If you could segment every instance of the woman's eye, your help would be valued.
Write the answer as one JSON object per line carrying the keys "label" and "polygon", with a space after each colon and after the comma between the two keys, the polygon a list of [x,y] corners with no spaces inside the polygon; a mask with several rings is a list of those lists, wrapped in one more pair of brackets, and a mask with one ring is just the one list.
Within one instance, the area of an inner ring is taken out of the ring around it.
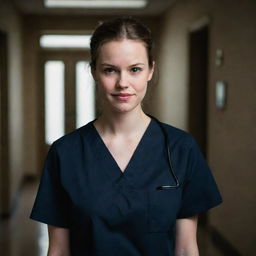
{"label": "woman's eye", "polygon": [[105,68],[103,71],[105,72],[103,73],[110,74],[115,72],[115,69],[113,68]]}
{"label": "woman's eye", "polygon": [[131,70],[131,72],[136,73],[140,72],[141,70],[142,72],[142,68],[138,67],[133,67]]}

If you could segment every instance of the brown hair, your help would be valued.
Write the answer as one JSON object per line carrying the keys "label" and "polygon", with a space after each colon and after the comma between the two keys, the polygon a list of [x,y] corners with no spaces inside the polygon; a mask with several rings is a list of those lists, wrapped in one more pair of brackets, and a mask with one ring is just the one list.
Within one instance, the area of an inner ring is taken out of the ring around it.
{"label": "brown hair", "polygon": [[99,50],[102,45],[110,41],[117,40],[128,39],[140,41],[145,45],[147,51],[149,68],[153,66],[152,47],[153,43],[151,35],[151,31],[143,24],[137,20],[133,18],[129,17],[123,17],[121,18],[117,18],[104,22],[97,27],[92,36],[90,44],[90,48],[91,60],[90,64],[92,69],[96,69],[96,63],[98,56]]}

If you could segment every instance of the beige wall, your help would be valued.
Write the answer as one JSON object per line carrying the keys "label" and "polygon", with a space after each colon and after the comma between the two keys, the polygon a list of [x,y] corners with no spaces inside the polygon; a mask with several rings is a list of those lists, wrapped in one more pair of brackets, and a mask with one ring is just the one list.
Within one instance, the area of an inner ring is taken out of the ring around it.
{"label": "beige wall", "polygon": [[[256,210],[256,191],[255,187],[256,173],[255,175],[256,165],[255,159],[256,147],[254,141],[256,141],[256,131],[255,127],[256,121],[256,52],[255,48],[256,42],[256,32],[255,28],[256,22],[256,2],[248,0],[246,1],[239,1],[240,4],[235,5],[221,4],[218,10],[214,10],[215,15],[212,26],[212,51],[218,47],[223,48],[225,55],[225,62],[222,68],[211,67],[211,72],[210,111],[209,115],[210,119],[209,142],[209,159],[219,181],[224,196],[225,204],[214,212],[212,216],[212,223],[217,226],[222,233],[237,247],[243,255],[252,255],[255,251],[256,230],[252,224],[255,222]],[[222,112],[215,109],[213,104],[214,92],[214,82],[220,79],[226,81],[228,85],[228,101],[227,110]]]}
{"label": "beige wall", "polygon": [[[256,52],[255,48],[256,42],[256,2],[252,0],[237,1],[225,0],[185,0],[178,1],[174,8],[166,12],[163,19],[161,41],[158,59],[160,71],[160,80],[156,92],[158,105],[154,112],[163,120],[174,125],[184,129],[188,129],[188,111],[187,107],[188,93],[188,36],[191,25],[204,17],[209,17],[210,35],[209,89],[208,142],[208,159],[224,198],[224,204],[210,212],[210,223],[243,255],[252,255],[256,252],[254,244],[256,237],[256,231],[254,225],[256,213],[256,193],[255,184],[256,176],[255,172],[256,168],[255,156],[256,150],[255,142],[256,138],[256,86]],[[222,111],[215,109],[215,83],[218,79],[227,82],[228,88],[228,99],[227,108]],[[220,47],[224,52],[224,64],[220,67],[215,66],[215,50]]]}
{"label": "beige wall", "polygon": [[6,186],[9,187],[10,194],[9,198],[6,198],[5,207],[7,209],[1,209],[2,212],[8,212],[12,206],[11,204],[13,203],[17,195],[17,193],[23,177],[23,153],[24,149],[23,138],[23,108],[22,69],[22,47],[20,17],[10,5],[6,3],[1,3],[0,16],[0,29],[7,32],[8,38],[8,92],[9,96],[8,101],[9,123],[8,121],[9,131],[9,170],[3,170],[6,180],[3,182],[10,183]]}

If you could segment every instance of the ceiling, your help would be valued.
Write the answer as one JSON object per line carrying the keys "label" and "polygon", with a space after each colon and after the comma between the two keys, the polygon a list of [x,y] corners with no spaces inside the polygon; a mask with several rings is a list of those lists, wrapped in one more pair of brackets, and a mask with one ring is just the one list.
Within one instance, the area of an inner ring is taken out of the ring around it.
{"label": "ceiling", "polygon": [[159,15],[176,2],[178,0],[148,0],[147,6],[143,9],[85,9],[79,8],[81,9],[65,8],[61,9],[55,8],[56,9],[50,8],[45,8],[43,4],[43,0],[12,0],[14,4],[20,12],[24,14],[37,15],[63,15],[67,14],[72,15],[124,15],[150,16],[154,16]]}

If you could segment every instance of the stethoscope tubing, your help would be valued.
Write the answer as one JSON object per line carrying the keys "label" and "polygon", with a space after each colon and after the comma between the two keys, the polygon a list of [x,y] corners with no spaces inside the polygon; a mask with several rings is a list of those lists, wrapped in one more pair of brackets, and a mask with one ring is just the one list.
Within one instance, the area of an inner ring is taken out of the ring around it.
{"label": "stethoscope tubing", "polygon": [[174,168],[172,161],[171,155],[171,151],[169,145],[169,138],[168,134],[166,130],[163,126],[161,122],[156,118],[155,117],[148,114],[147,114],[148,116],[157,122],[162,131],[164,135],[165,145],[167,153],[168,163],[170,172],[172,176],[175,181],[175,185],[161,185],[155,188],[158,190],[172,189],[179,188],[180,186],[180,184]]}

